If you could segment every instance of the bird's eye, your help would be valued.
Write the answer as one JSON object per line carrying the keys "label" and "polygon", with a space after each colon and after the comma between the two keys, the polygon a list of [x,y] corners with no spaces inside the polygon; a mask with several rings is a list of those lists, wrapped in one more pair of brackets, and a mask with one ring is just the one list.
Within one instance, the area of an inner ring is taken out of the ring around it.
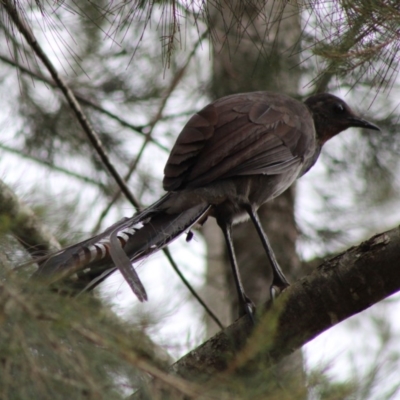
{"label": "bird's eye", "polygon": [[340,103],[335,103],[333,106],[333,108],[334,112],[339,114],[344,112],[345,110],[344,106]]}

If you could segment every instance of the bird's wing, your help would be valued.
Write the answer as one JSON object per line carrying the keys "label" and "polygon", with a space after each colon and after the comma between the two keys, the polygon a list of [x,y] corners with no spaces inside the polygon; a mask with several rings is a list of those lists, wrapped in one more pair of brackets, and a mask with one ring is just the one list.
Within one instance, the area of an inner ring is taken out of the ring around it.
{"label": "bird's wing", "polygon": [[311,115],[303,104],[291,98],[266,92],[255,92],[246,94],[234,95],[223,98],[207,106],[189,120],[178,137],[165,167],[164,188],[169,191],[204,186],[216,180],[239,175],[262,174],[282,174],[295,164],[301,164],[315,145],[315,133]]}

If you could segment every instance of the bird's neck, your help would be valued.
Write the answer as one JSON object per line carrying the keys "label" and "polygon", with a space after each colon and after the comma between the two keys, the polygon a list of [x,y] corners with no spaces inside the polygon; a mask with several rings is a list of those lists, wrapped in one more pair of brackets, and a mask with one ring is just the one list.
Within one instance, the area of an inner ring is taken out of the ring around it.
{"label": "bird's neck", "polygon": [[306,160],[300,173],[299,176],[300,177],[307,173],[312,167],[316,162],[319,157],[322,148],[322,144],[321,144],[317,142],[315,150],[312,156]]}

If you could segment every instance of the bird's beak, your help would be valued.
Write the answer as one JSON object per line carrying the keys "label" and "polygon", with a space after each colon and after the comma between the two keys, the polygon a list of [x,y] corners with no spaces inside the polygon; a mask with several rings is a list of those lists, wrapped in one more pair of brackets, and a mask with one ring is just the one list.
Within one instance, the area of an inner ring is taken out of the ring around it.
{"label": "bird's beak", "polygon": [[380,131],[380,128],[374,124],[370,122],[359,117],[352,117],[348,119],[352,127],[359,127],[367,129],[375,130]]}

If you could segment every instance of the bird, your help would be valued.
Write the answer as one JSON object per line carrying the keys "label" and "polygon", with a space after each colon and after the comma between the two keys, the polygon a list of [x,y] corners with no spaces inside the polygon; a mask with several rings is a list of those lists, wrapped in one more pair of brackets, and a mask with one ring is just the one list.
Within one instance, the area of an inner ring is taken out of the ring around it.
{"label": "bird", "polygon": [[224,235],[239,301],[239,315],[247,314],[252,318],[256,309],[244,290],[231,236],[232,228],[235,224],[250,218],[259,236],[272,269],[272,279],[269,296],[274,299],[290,285],[278,263],[258,216],[257,211],[260,206],[280,195],[315,164],[325,143],[336,135],[350,127],[356,127],[380,131],[378,126],[360,117],[341,99],[329,93],[321,93],[310,96],[303,102],[283,94],[265,91],[259,91],[231,95],[215,100],[193,115],[183,127],[169,155],[164,171],[163,187],[167,193],[153,204],[129,218],[123,218],[100,234],[64,249],[41,260],[33,277],[51,284],[88,269],[105,271],[90,284],[94,286],[118,269],[140,301],[148,300],[147,293],[133,265],[164,247],[196,225],[205,223],[208,218],[214,217]]}

